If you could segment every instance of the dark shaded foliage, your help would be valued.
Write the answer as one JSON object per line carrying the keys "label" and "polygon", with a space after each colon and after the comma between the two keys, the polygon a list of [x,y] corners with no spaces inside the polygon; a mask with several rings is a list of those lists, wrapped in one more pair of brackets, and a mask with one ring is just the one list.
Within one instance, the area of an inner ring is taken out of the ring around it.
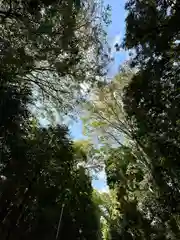
{"label": "dark shaded foliage", "polygon": [[[179,58],[179,39],[180,29],[178,23],[180,14],[180,8],[179,1],[152,1],[128,1],[126,7],[128,14],[126,21],[126,35],[124,44],[128,48],[134,48],[136,51],[136,55],[133,61],[133,65],[139,70],[125,90],[124,102],[128,120],[134,125],[134,139],[142,146],[149,162],[149,168],[153,181],[153,191],[156,192],[155,203],[157,200],[156,211],[152,211],[161,223],[159,226],[159,232],[156,236],[152,235],[150,239],[179,239],[179,209],[180,197],[179,193],[180,185],[180,178],[179,159],[180,147],[179,142],[180,138],[179,117]],[[162,232],[161,227],[166,234]]]}
{"label": "dark shaded foliage", "polygon": [[[42,74],[52,72],[61,77],[69,74],[80,59],[79,50],[81,44],[75,35],[76,23],[76,17],[81,7],[81,1],[36,1],[32,0],[26,1],[15,1],[2,1],[0,8],[0,27],[1,31],[0,44],[0,176],[0,234],[2,240],[31,239],[99,239],[99,217],[97,213],[97,209],[92,200],[92,191],[91,180],[84,168],[78,168],[78,160],[72,142],[69,137],[67,127],[61,125],[41,127],[31,111],[34,101],[35,83],[41,90],[43,95],[51,95],[55,89],[51,84],[53,75],[47,80]],[[59,62],[59,56],[64,54],[65,58],[63,62]],[[56,90],[63,95],[64,91]],[[69,89],[74,89],[70,83]],[[79,87],[80,82],[76,81]],[[41,75],[40,79],[37,74]]]}

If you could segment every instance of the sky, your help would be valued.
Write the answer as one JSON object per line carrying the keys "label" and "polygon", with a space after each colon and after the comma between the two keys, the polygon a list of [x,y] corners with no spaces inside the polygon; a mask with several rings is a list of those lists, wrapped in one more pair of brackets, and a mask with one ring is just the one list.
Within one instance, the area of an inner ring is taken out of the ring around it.
{"label": "sky", "polygon": [[[126,0],[106,0],[104,1],[105,5],[109,4],[111,7],[111,18],[112,22],[110,26],[109,26],[107,30],[108,36],[108,40],[111,47],[113,48],[116,43],[121,43],[122,40],[124,36],[125,28],[125,14],[124,5]],[[110,68],[109,73],[109,77],[112,77],[116,75],[118,71],[118,67],[127,59],[127,54],[125,51],[115,52],[113,49],[112,53],[114,56],[114,61]],[[82,133],[82,122],[79,120],[71,124],[70,129],[71,135],[73,139],[80,139],[84,138],[83,134]],[[103,192],[108,190],[105,178],[105,172],[100,172],[97,177],[99,179],[94,179],[93,182],[93,187]]]}

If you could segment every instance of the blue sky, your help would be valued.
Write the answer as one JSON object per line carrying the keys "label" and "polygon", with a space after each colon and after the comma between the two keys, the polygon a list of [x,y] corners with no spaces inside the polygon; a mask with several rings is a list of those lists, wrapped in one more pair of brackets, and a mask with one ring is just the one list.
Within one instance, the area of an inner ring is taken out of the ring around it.
{"label": "blue sky", "polygon": [[[125,12],[124,8],[125,0],[104,0],[105,4],[109,4],[110,5],[112,9],[111,16],[112,23],[111,24],[107,29],[109,45],[113,47],[116,43],[120,43],[122,40],[124,35],[125,25]],[[117,52],[113,52],[115,60],[111,67],[109,72],[109,76],[112,77],[118,72],[118,68],[121,63],[125,61],[127,57],[127,53],[125,51],[124,51]],[[79,119],[78,121],[73,123],[70,128],[71,136],[75,139],[80,139],[84,138],[83,134],[82,133],[82,123]],[[93,180],[93,186],[99,190],[104,192],[107,188],[107,186],[105,180],[105,176],[103,172],[98,175],[98,180]]]}

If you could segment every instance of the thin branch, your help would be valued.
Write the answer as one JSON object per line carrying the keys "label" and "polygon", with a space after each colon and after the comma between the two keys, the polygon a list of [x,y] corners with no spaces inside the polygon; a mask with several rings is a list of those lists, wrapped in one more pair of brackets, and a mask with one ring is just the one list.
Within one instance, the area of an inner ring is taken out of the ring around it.
{"label": "thin branch", "polygon": [[112,135],[112,133],[105,130],[105,133],[111,136],[120,146],[124,146],[124,144],[118,140],[119,139],[115,137],[113,133]]}
{"label": "thin branch", "polygon": [[123,128],[115,125],[109,120],[98,113],[99,117],[102,118],[102,119],[110,124],[110,126],[113,126],[111,127],[116,129],[116,130],[121,132],[125,134],[129,137],[131,137],[131,135],[129,131],[127,129],[127,131]]}

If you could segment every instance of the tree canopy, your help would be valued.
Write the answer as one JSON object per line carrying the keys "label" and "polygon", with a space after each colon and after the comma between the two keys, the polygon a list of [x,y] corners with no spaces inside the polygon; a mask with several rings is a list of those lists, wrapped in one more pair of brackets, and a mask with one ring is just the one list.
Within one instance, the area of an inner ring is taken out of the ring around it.
{"label": "tree canopy", "polygon": [[34,113],[34,108],[38,114],[38,104],[43,104],[48,112],[54,106],[63,114],[71,112],[80,99],[79,95],[83,83],[92,84],[96,83],[96,77],[103,75],[105,63],[103,53],[105,48],[104,41],[104,34],[101,19],[97,12],[100,6],[96,5],[93,1],[55,1],[39,0],[19,1],[12,0],[0,2],[0,27],[1,31],[0,42],[0,149],[0,235],[3,240],[28,239],[100,239],[100,220],[97,207],[93,201],[93,189],[91,183],[91,177],[84,167],[77,165],[84,160],[78,148],[70,138],[68,128],[60,122],[41,127],[38,116]]}
{"label": "tree canopy", "polygon": [[[118,74],[110,81],[106,81],[107,65],[110,60],[110,50],[107,45],[104,28],[109,22],[109,6],[106,8],[101,1],[82,0],[30,0],[26,1],[14,0],[2,0],[0,4],[0,172],[0,235],[3,240],[61,239],[98,240],[176,240],[180,239],[180,170],[179,166],[180,144],[180,121],[179,64],[180,28],[178,23],[180,19],[180,1],[160,0],[128,0],[125,5],[126,14],[126,29],[122,46],[126,50],[132,50],[134,54],[128,63],[120,66]],[[88,139],[75,141],[70,138],[68,127],[61,121],[42,126],[38,119],[39,107],[43,106],[47,113],[56,110],[60,114],[72,114],[77,105],[81,107],[84,129]],[[100,192],[92,188],[93,169],[97,171],[105,170],[109,192]],[[120,46],[115,45],[118,51]]]}
{"label": "tree canopy", "polygon": [[[2,1],[0,8],[0,22],[1,36],[0,41],[2,50],[1,51],[1,71],[6,71],[13,72],[17,82],[23,84],[31,85],[37,103],[43,103],[47,109],[47,104],[52,103],[53,107],[60,107],[66,114],[80,98],[82,83],[95,84],[97,77],[104,74],[106,62],[105,51],[105,35],[102,24],[107,19],[102,16],[107,14],[105,8],[100,1],[99,5],[94,2],[89,0],[85,1],[57,1],[41,1],[37,0],[21,1],[9,0],[11,1]],[[99,16],[98,11],[104,8],[104,12]]]}
{"label": "tree canopy", "polygon": [[120,70],[117,76],[106,86],[99,90],[95,91],[91,101],[88,101],[86,109],[92,117],[91,119],[85,119],[85,126],[90,137],[93,133],[99,140],[103,157],[107,176],[107,182],[110,188],[116,191],[117,195],[118,211],[115,224],[113,219],[109,224],[110,239],[179,239],[179,186],[180,188],[179,169],[179,58],[178,54],[179,48],[179,37],[180,29],[177,23],[179,19],[179,1],[158,1],[154,0],[146,1],[130,1],[126,3],[125,7],[127,11],[125,37],[122,45],[127,50],[133,50],[135,53],[130,62],[131,71],[126,67],[126,78],[122,77],[124,73]]}

